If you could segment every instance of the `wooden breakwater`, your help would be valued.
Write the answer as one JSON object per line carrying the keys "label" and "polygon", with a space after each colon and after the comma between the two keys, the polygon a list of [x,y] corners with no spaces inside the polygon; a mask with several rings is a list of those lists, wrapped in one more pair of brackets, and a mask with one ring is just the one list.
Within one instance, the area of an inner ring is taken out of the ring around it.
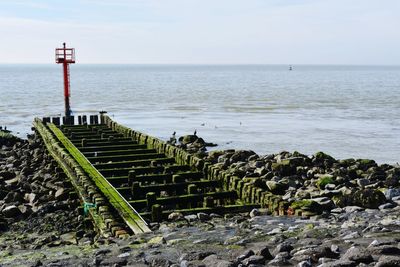
{"label": "wooden breakwater", "polygon": [[44,141],[48,150],[71,181],[79,195],[83,204],[88,210],[99,231],[109,235],[122,236],[150,231],[146,223],[150,221],[161,221],[167,219],[168,215],[173,212],[188,214],[201,212],[221,214],[239,212],[247,212],[254,208],[260,207],[259,198],[246,196],[247,188],[243,182],[239,182],[233,177],[224,177],[223,171],[181,149],[166,143],[156,138],[128,128],[115,122],[108,115],[102,115],[78,116],[76,124],[73,117],[68,119],[52,118],[35,119],[34,125]]}

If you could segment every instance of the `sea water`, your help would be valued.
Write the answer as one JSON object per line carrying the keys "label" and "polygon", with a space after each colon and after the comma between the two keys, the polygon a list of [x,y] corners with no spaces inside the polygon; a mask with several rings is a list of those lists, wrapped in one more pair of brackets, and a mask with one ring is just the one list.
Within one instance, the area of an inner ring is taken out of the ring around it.
{"label": "sea water", "polygon": [[[91,65],[77,64],[71,66],[71,105],[74,114],[93,113],[104,110],[117,121],[134,129],[168,140],[175,130],[178,136],[196,132],[208,142],[218,143],[220,149],[249,149],[261,154],[276,153],[282,151],[297,151],[307,154],[323,151],[337,158],[371,158],[380,163],[395,163],[400,161],[400,66],[320,66],[294,65],[292,71],[285,65],[112,65]],[[51,116],[64,114],[62,66],[55,65],[0,65],[0,125],[7,127],[22,136],[29,132],[34,116]]]}

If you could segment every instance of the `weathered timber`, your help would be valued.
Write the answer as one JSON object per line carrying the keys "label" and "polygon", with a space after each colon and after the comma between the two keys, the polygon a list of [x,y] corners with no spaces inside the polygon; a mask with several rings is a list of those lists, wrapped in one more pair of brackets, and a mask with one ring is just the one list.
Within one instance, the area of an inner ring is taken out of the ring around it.
{"label": "weathered timber", "polygon": [[[90,116],[90,124],[85,123],[85,116],[78,117],[78,125],[64,125],[58,126],[48,122],[47,126],[63,147],[63,153],[69,156],[79,164],[82,173],[89,177],[98,188],[92,188],[88,195],[90,199],[96,199],[104,195],[103,201],[116,211],[125,224],[135,233],[139,232],[136,223],[145,225],[140,216],[141,213],[149,220],[158,222],[166,218],[169,212],[177,211],[186,214],[200,212],[214,212],[222,214],[228,212],[247,212],[255,207],[260,207],[259,203],[247,203],[242,201],[258,202],[264,200],[259,191],[244,186],[243,181],[232,180],[221,170],[179,148],[168,144],[154,137],[132,130],[113,121],[107,115],[101,114],[99,123],[94,116]],[[107,220],[107,226],[111,225],[112,233],[117,233],[118,224],[112,223]],[[112,210],[103,205],[102,210]],[[94,189],[100,190],[101,194],[96,193]]]}
{"label": "weathered timber", "polygon": [[91,164],[83,155],[65,136],[55,125],[49,124],[50,129],[58,139],[62,143],[72,156],[80,165],[83,169],[90,177],[101,191],[108,199],[109,203],[117,210],[119,214],[134,233],[138,233],[149,232],[150,230],[140,216],[129,204],[101,174],[99,171],[94,168]]}

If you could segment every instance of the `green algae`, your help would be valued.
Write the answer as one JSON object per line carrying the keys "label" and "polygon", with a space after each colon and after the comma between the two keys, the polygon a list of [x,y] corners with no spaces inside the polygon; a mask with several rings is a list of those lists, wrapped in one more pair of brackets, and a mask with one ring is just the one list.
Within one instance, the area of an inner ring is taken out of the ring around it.
{"label": "green algae", "polygon": [[57,127],[53,124],[48,124],[50,129],[64,146],[75,160],[76,160],[83,169],[92,179],[100,190],[108,199],[111,205],[115,208],[126,223],[130,227],[134,233],[138,233],[149,232],[150,230],[147,225],[140,216],[120,195],[117,191],[100,173],[87,159]]}
{"label": "green algae", "polygon": [[326,188],[324,187],[328,184],[334,184],[335,182],[335,181],[331,175],[327,175],[320,177],[316,183],[317,187],[321,190]]}

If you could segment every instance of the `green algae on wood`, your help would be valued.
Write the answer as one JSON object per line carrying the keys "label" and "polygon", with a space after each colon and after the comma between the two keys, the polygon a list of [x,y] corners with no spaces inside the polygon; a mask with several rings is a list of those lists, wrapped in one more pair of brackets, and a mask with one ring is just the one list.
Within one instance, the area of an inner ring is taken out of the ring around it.
{"label": "green algae on wood", "polygon": [[95,183],[96,185],[101,191],[108,199],[111,205],[118,211],[119,215],[123,218],[125,222],[131,229],[135,233],[151,232],[145,221],[141,217],[130,205],[118,192],[103,176],[72,143],[62,132],[62,131],[53,124],[47,124],[51,130],[72,156],[80,165],[83,169]]}

